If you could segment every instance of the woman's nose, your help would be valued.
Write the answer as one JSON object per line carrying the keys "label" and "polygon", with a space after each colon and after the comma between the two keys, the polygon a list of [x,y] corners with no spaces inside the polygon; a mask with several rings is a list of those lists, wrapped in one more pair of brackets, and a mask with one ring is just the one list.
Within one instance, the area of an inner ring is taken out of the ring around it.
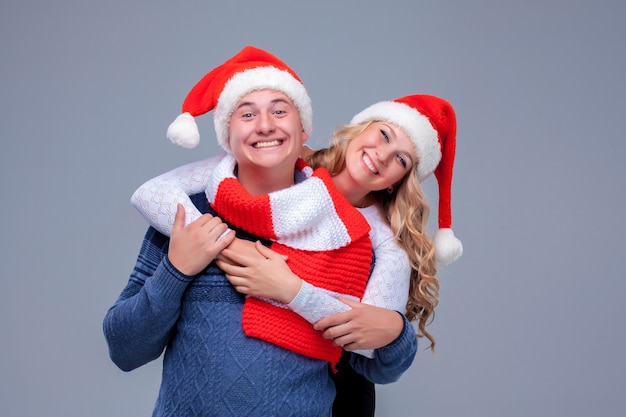
{"label": "woman's nose", "polygon": [[385,165],[389,162],[389,158],[392,153],[390,149],[384,148],[380,148],[379,146],[376,151],[376,156],[378,160],[381,164]]}

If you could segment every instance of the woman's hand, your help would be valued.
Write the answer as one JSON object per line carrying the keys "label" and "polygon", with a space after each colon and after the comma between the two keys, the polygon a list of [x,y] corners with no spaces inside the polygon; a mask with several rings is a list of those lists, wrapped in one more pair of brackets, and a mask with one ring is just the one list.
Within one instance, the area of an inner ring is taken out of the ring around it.
{"label": "woman's hand", "polygon": [[404,325],[404,321],[398,312],[391,310],[362,303],[341,297],[339,300],[350,306],[350,310],[322,319],[315,323],[314,328],[323,332],[323,338],[332,339],[334,344],[342,347],[347,351],[377,349],[387,345],[394,341],[401,333]]}
{"label": "woman's hand", "polygon": [[286,259],[281,255],[264,246],[259,242],[252,242],[239,239],[235,239],[233,243],[219,254],[217,264],[225,273],[226,277],[238,292],[248,295],[270,298],[288,305],[298,293],[301,286],[301,279],[291,271],[286,263]]}
{"label": "woman's hand", "polygon": [[185,211],[182,204],[178,204],[177,210],[171,234],[168,257],[173,266],[185,275],[193,276],[200,272],[215,259],[218,253],[231,243],[236,234],[219,218],[206,214],[184,227]]}

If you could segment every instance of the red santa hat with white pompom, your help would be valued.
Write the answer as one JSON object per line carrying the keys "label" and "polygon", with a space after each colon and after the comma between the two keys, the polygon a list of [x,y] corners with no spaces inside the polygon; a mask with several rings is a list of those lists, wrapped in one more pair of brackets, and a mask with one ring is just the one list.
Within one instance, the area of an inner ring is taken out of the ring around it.
{"label": "red santa hat with white pompom", "polygon": [[183,104],[181,113],[170,125],[167,131],[167,137],[174,143],[187,148],[194,148],[199,142],[199,131],[194,118],[214,110],[214,125],[217,135],[218,142],[226,151],[230,152],[228,137],[229,121],[235,106],[240,99],[249,92],[266,89],[282,92],[293,101],[298,110],[304,132],[310,136],[312,129],[312,109],[310,97],[297,74],[280,59],[268,52],[252,46],[246,46],[240,52],[206,74],[189,92]]}
{"label": "red santa hat with white pompom", "polygon": [[438,229],[434,236],[435,252],[437,261],[444,264],[450,263],[461,257],[463,250],[462,243],[454,234],[451,228],[452,224],[451,205],[451,190],[456,143],[456,118],[454,110],[450,103],[436,96],[419,94],[407,96],[390,101],[378,102],[368,107],[353,117],[352,123],[358,123],[368,121],[386,121],[402,128],[415,146],[418,160],[417,175],[420,182],[424,180],[434,172],[439,187],[438,221]]}

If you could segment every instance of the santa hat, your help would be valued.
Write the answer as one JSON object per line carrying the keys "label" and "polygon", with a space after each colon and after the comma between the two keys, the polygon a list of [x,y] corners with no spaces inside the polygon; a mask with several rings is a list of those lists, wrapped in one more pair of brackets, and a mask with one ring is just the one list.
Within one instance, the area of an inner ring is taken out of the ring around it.
{"label": "santa hat", "polygon": [[167,137],[176,144],[189,148],[195,147],[199,142],[199,132],[194,118],[215,109],[214,124],[217,135],[218,142],[226,151],[230,151],[228,140],[229,119],[238,101],[247,93],[257,90],[268,89],[282,92],[290,98],[298,109],[303,129],[306,134],[310,136],[312,129],[312,109],[310,97],[296,73],[277,57],[263,50],[247,45],[237,54],[205,75],[191,90],[183,103],[182,112],[170,125],[167,132]]}
{"label": "santa hat", "polygon": [[391,101],[383,101],[370,106],[353,117],[352,123],[358,123],[368,121],[386,121],[402,128],[415,146],[418,160],[417,175],[420,182],[434,172],[439,187],[438,228],[434,237],[436,258],[438,262],[446,264],[452,262],[460,257],[463,249],[460,240],[456,238],[451,228],[452,224],[451,207],[451,188],[456,142],[456,118],[454,110],[450,103],[438,97],[430,95],[410,95]]}

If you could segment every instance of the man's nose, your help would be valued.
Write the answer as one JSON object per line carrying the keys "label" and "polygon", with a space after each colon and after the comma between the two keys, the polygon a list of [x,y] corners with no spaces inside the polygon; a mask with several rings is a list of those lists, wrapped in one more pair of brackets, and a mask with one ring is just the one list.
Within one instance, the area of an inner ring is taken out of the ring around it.
{"label": "man's nose", "polygon": [[261,112],[258,117],[257,130],[260,133],[266,134],[274,131],[275,127],[275,122],[273,117],[271,113],[265,112]]}

